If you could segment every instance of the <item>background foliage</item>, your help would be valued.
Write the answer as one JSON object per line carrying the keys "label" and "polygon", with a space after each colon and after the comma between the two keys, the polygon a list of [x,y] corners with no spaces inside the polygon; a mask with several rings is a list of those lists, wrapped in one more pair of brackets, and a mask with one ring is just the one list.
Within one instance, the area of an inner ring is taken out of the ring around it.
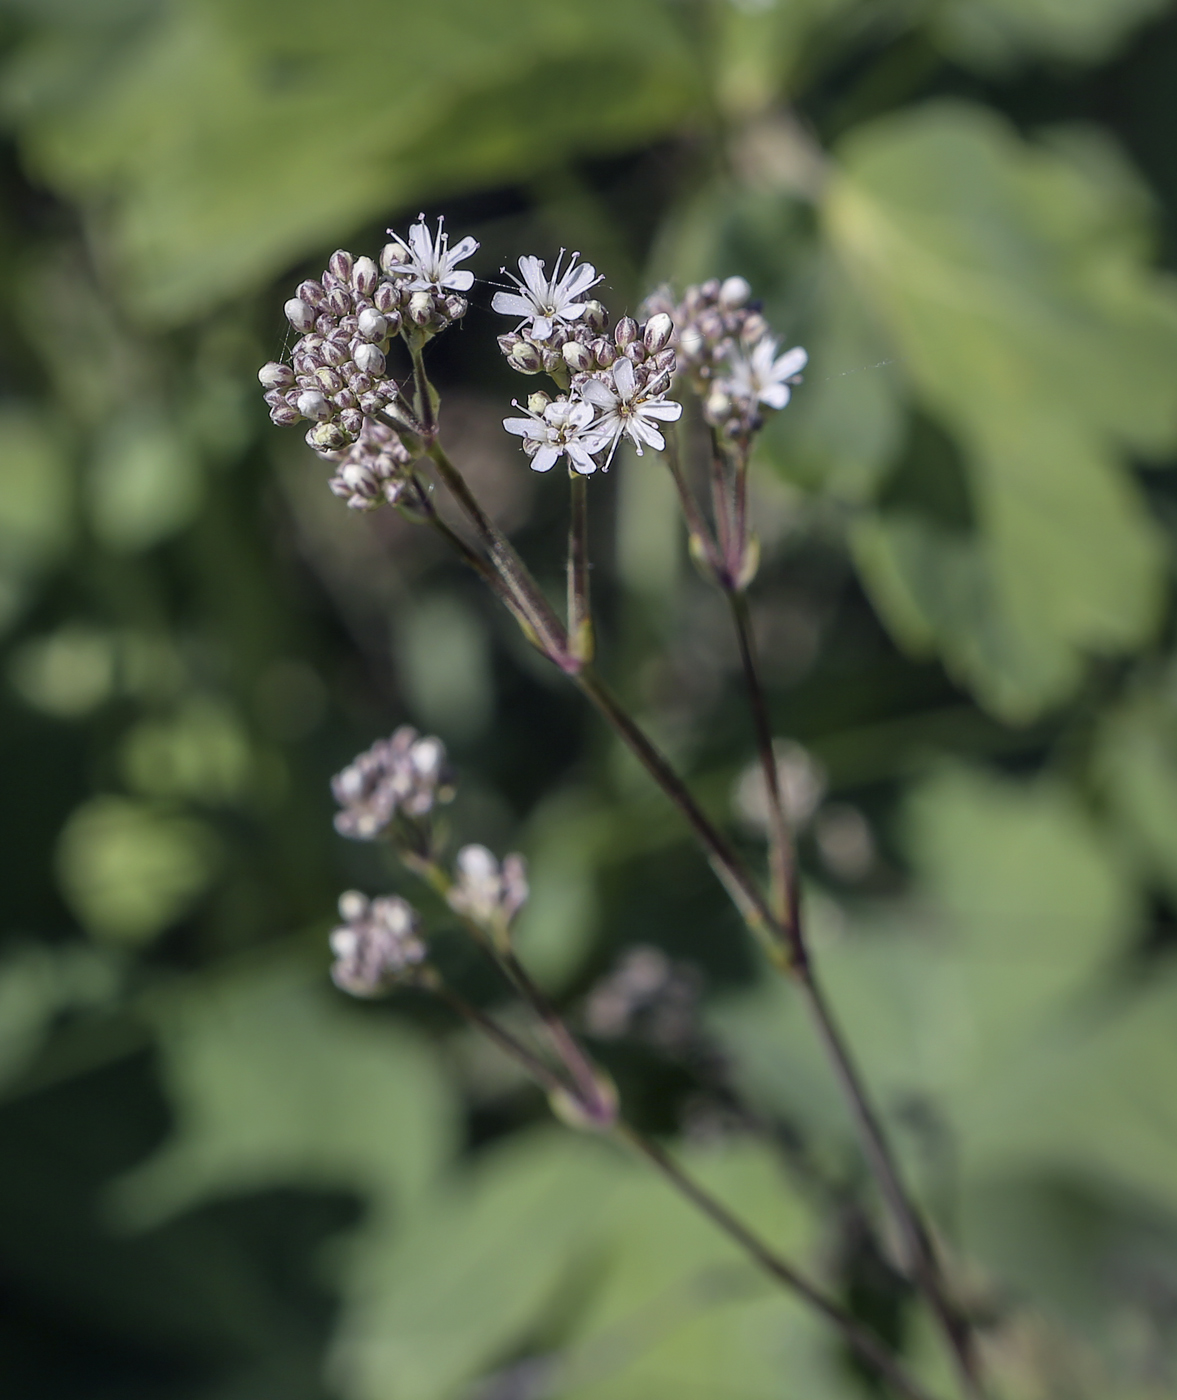
{"label": "background foliage", "polygon": [[[6,901],[0,968],[0,1386],[11,1396],[184,1400],[850,1398],[869,1388],[837,1346],[630,1162],[550,1125],[541,1097],[427,1004],[356,1008],[328,989],[323,935],[342,887],[393,888],[378,853],[332,836],[326,778],[402,719],[442,734],[463,772],[454,835],[528,853],[535,894],[519,930],[523,952],[572,1016],[624,946],[653,943],[703,973],[701,1025],[671,1046],[634,1035],[600,1044],[632,1112],[935,1376],[919,1313],[892,1268],[849,1128],[789,991],[764,974],[675,817],[462,573],[397,519],[343,512],[298,438],[269,427],[253,373],[282,346],[284,290],[341,244],[367,252],[424,206],[482,240],[481,276],[524,252],[576,247],[607,273],[610,304],[631,309],[655,281],[744,273],[789,339],[811,349],[809,380],[762,444],[759,509],[766,560],[755,598],[776,726],[820,764],[825,797],[801,843],[820,961],[917,1188],[986,1318],[988,1359],[1002,1395],[1142,1400],[1177,1394],[1177,979],[1177,704],[1171,568],[1177,525],[1177,292],[1174,281],[1177,14],[1157,0],[598,0],[591,7],[538,0],[2,0],[0,568]],[[751,852],[732,794],[752,748],[721,614],[685,561],[667,482],[649,457],[592,484],[605,669]],[[496,360],[488,295],[436,350],[451,448],[541,572],[556,579],[563,493],[532,477],[497,422],[520,383]],[[477,961],[443,936],[442,956],[469,996],[515,1014]]]}

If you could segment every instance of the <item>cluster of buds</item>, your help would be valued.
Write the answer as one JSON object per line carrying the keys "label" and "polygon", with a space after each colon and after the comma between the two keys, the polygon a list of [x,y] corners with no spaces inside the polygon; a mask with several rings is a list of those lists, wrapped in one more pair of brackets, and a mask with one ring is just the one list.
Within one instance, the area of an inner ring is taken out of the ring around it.
{"label": "cluster of buds", "polygon": [[420,818],[429,814],[435,805],[450,801],[454,794],[453,780],[442,741],[435,737],[421,737],[412,726],[400,726],[389,739],[379,740],[332,779],[332,791],[341,808],[335,817],[335,827],[340,834],[357,840],[372,840],[384,830],[398,813],[410,818]]}
{"label": "cluster of buds", "polygon": [[338,465],[328,484],[331,491],[353,509],[368,510],[383,503],[396,504],[405,491],[414,455],[403,437],[385,423],[366,418],[357,441],[344,451],[328,454]]}
{"label": "cluster of buds", "polygon": [[427,949],[420,935],[420,915],[400,896],[385,896],[370,900],[358,891],[348,891],[341,896],[338,907],[343,923],[332,931],[328,941],[335,960],[331,969],[332,979],[341,990],[358,997],[376,997],[388,991],[409,972],[425,961]]}
{"label": "cluster of buds", "polygon": [[291,352],[291,364],[270,362],[258,372],[273,421],[285,426],[309,419],[308,444],[322,455],[338,452],[359,439],[366,420],[379,416],[396,398],[400,387],[385,374],[389,340],[400,330],[407,294],[403,278],[388,278],[372,259],[337,250],[321,280],[304,280],[284,308],[290,326],[301,334]]}
{"label": "cluster of buds", "polygon": [[721,281],[717,278],[688,288],[677,304],[665,287],[654,293],[643,306],[647,314],[670,314],[677,330],[674,340],[679,369],[702,401],[704,419],[727,436],[747,436],[762,425],[762,406],[779,410],[788,403],[791,391],[807,362],[807,352],[797,347],[777,356],[778,343],[758,304],[750,301],[751,288],[745,278],[734,276]]}
{"label": "cluster of buds", "polygon": [[486,847],[472,843],[460,849],[455,860],[455,880],[447,895],[448,904],[457,913],[481,925],[507,929],[530,895],[523,856],[511,853],[500,863]]}
{"label": "cluster of buds", "polygon": [[702,989],[700,973],[691,965],[675,961],[654,946],[640,945],[627,951],[610,973],[593,987],[585,1005],[585,1022],[589,1032],[603,1039],[637,1038],[666,1051],[678,1051],[691,1044],[698,1032],[698,1004]]}

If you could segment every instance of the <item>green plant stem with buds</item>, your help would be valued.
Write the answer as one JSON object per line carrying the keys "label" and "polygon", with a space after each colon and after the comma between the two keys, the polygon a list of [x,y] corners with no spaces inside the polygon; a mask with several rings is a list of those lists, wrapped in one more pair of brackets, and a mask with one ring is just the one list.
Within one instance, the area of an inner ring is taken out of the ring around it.
{"label": "green plant stem with buds", "polygon": [[[790,860],[787,906],[795,918],[784,920],[770,906],[743,862],[703,811],[663,755],[636,724],[591,667],[573,655],[567,633],[517,553],[485,512],[435,436],[427,450],[440,478],[478,535],[512,605],[533,643],[575,682],[685,817],[744,920],[776,966],[793,974],[851,1111],[869,1165],[902,1239],[909,1269],[932,1309],[953,1357],[964,1394],[975,1400],[982,1395],[970,1327],[950,1300],[927,1233],[903,1185],[898,1166],[847,1043],[818,985],[795,912],[799,907],[794,863]],[[717,550],[727,566],[719,575],[734,590],[739,574],[731,569],[734,548],[743,561],[748,541],[727,539],[728,549]],[[419,351],[414,351],[414,368],[418,378],[418,399],[432,405],[433,391],[424,373]],[[770,793],[779,788],[769,735],[765,779]],[[728,510],[735,500],[729,487],[716,495],[729,523],[735,524]],[[761,701],[754,652],[750,652],[751,674]]]}
{"label": "green plant stem with buds", "polygon": [[687,1201],[747,1254],[761,1270],[828,1320],[859,1355],[908,1400],[932,1400],[929,1395],[874,1336],[864,1329],[856,1319],[805,1277],[682,1168],[660,1145],[615,1116],[606,1126],[593,1120],[593,1105],[582,1098],[579,1087],[571,1088],[507,1029],[452,991],[434,969],[427,966],[415,975],[415,983],[436,996],[518,1063],[556,1102],[569,1095],[580,1108],[585,1121],[582,1126],[604,1128],[614,1140],[635,1152]]}

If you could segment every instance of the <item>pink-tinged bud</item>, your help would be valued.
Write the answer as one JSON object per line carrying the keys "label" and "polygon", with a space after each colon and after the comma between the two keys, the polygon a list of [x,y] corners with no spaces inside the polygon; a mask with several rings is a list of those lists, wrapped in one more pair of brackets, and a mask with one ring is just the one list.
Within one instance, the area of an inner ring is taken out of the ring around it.
{"label": "pink-tinged bud", "polygon": [[334,395],[332,401],[336,407],[342,410],[353,409],[357,406],[358,401],[355,393],[350,387],[346,387]]}
{"label": "pink-tinged bud", "polygon": [[292,386],[295,378],[294,373],[290,367],[278,362],[269,362],[258,371],[258,378],[263,387],[269,390],[283,390]]}
{"label": "pink-tinged bud", "polygon": [[284,312],[287,319],[293,328],[303,333],[311,331],[315,324],[315,315],[313,309],[299,297],[293,297],[284,304]]}
{"label": "pink-tinged bud", "polygon": [[347,445],[348,439],[340,425],[334,422],[323,422],[318,424],[307,433],[306,440],[311,447],[320,452],[336,451]]}
{"label": "pink-tinged bud", "polygon": [[619,349],[623,349],[636,341],[638,337],[638,327],[636,321],[631,317],[625,316],[618,324],[614,333],[615,344]]}
{"label": "pink-tinged bud", "polygon": [[541,358],[544,371],[553,376],[564,369],[564,361],[561,351],[553,348],[545,349],[541,353]]}
{"label": "pink-tinged bud", "polygon": [[357,408],[344,409],[340,416],[340,424],[344,431],[352,438],[358,437],[363,426],[364,416]]}
{"label": "pink-tinged bud", "polygon": [[588,347],[576,341],[569,341],[564,344],[562,351],[563,357],[567,365],[575,372],[588,372],[594,367],[595,361],[591,351]]}
{"label": "pink-tinged bud", "polygon": [[552,401],[550,395],[542,391],[538,391],[529,395],[527,402],[528,412],[541,416]]}
{"label": "pink-tinged bud", "polygon": [[405,245],[397,240],[393,240],[383,247],[380,258],[380,265],[386,274],[393,275],[393,266],[399,263],[404,263],[408,260],[409,252]]}
{"label": "pink-tinged bud", "polygon": [[539,350],[534,344],[528,341],[521,341],[512,347],[507,357],[510,366],[523,374],[534,374],[540,372],[543,366],[543,360]]}
{"label": "pink-tinged bud", "polygon": [[376,344],[360,343],[355,352],[355,364],[361,372],[375,376],[383,375],[385,368],[385,357]]}
{"label": "pink-tinged bud", "polygon": [[400,304],[400,298],[398,288],[390,282],[383,282],[376,288],[373,298],[376,309],[386,314],[397,309]]}
{"label": "pink-tinged bud", "polygon": [[460,320],[466,314],[468,307],[466,299],[456,295],[446,296],[444,304],[447,317],[452,321]]}
{"label": "pink-tinged bud", "polygon": [[321,283],[313,279],[308,279],[299,284],[297,291],[297,296],[314,309],[318,309],[325,295],[324,287]]}
{"label": "pink-tinged bud", "polygon": [[264,394],[263,398],[266,403],[271,406],[275,406],[286,403],[286,396],[281,390],[270,390]]}
{"label": "pink-tinged bud", "polygon": [[423,290],[413,293],[409,300],[408,314],[410,319],[418,326],[424,328],[430,324],[434,313],[433,296],[431,292]]}
{"label": "pink-tinged bud", "polygon": [[305,418],[316,421],[322,421],[332,416],[332,412],[324,394],[313,390],[306,390],[299,395],[297,402],[297,408],[300,414]]}
{"label": "pink-tinged bud", "polygon": [[296,409],[284,404],[277,404],[270,409],[270,418],[276,424],[282,426],[291,426],[299,421],[302,415]]}
{"label": "pink-tinged bud", "polygon": [[635,363],[640,364],[646,360],[646,351],[644,346],[640,340],[627,345],[624,350],[625,356]]}
{"label": "pink-tinged bud", "polygon": [[698,288],[702,299],[708,302],[713,302],[717,300],[721,289],[721,284],[719,279],[712,279],[706,281]]}
{"label": "pink-tinged bud", "polygon": [[399,389],[398,383],[391,379],[386,379],[379,381],[376,387],[378,392],[383,395],[386,401],[390,401],[397,396]]}
{"label": "pink-tinged bud", "polygon": [[604,336],[592,342],[591,348],[594,357],[599,365],[604,368],[609,368],[617,360],[617,350],[614,344]]}
{"label": "pink-tinged bud", "polygon": [[398,310],[394,309],[386,312],[386,318],[389,336],[396,335],[400,331],[402,324],[402,318],[401,314]]}
{"label": "pink-tinged bud", "polygon": [[656,354],[651,362],[659,373],[673,374],[677,366],[677,359],[676,352],[670,348],[666,348]]}
{"label": "pink-tinged bud", "polygon": [[356,292],[365,297],[371,297],[374,292],[379,280],[379,270],[375,262],[370,257],[362,256],[355,262],[352,273],[352,285]]}
{"label": "pink-tinged bud", "polygon": [[374,386],[374,382],[370,376],[357,371],[349,377],[349,386],[352,392],[359,395],[369,392]]}
{"label": "pink-tinged bud", "polygon": [[663,350],[668,343],[673,333],[674,326],[671,317],[665,313],[658,313],[650,318],[644,329],[643,338],[643,343],[645,347],[651,354],[655,354]]}
{"label": "pink-tinged bud", "polygon": [[341,288],[336,288],[327,293],[324,303],[324,307],[329,314],[337,319],[348,315],[352,311],[353,306],[350,294]]}
{"label": "pink-tinged bud", "polygon": [[324,394],[333,395],[342,389],[345,381],[337,370],[327,367],[317,370],[314,378]]}
{"label": "pink-tinged bud", "polygon": [[514,348],[523,343],[522,338],[519,334],[512,332],[497,337],[497,343],[501,352],[505,357],[509,357]]}
{"label": "pink-tinged bud", "polygon": [[360,313],[357,323],[357,332],[364,340],[375,343],[384,340],[388,333],[388,324],[384,315],[372,308],[367,308]]}
{"label": "pink-tinged bud", "polygon": [[384,408],[388,399],[377,390],[373,389],[362,394],[360,398],[360,409],[368,416],[377,416]]}
{"label": "pink-tinged bud", "polygon": [[350,285],[354,262],[352,255],[345,250],[337,250],[329,260],[328,266],[331,272],[341,285]]}
{"label": "pink-tinged bud", "polygon": [[320,352],[321,359],[331,367],[338,368],[346,363],[348,359],[347,349],[334,341],[325,341]]}
{"label": "pink-tinged bud", "polygon": [[607,308],[600,302],[596,300],[591,300],[585,304],[581,319],[590,330],[599,335],[607,329],[609,322],[609,314]]}
{"label": "pink-tinged bud", "polygon": [[719,289],[718,296],[719,303],[724,309],[733,310],[743,306],[751,295],[751,286],[742,276],[732,276],[724,280]]}
{"label": "pink-tinged bud", "polygon": [[765,318],[759,313],[753,313],[747,317],[740,331],[741,340],[748,345],[753,345],[757,343],[770,333],[770,327]]}

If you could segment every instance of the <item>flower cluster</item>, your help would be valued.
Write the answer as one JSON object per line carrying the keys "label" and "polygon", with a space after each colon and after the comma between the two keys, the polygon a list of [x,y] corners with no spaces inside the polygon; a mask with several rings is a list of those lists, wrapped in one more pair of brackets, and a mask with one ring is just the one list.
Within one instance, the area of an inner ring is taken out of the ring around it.
{"label": "flower cluster", "polygon": [[446,898],[454,911],[479,923],[508,927],[529,896],[525,862],[519,854],[509,854],[500,864],[486,847],[474,844],[460,848],[455,861],[455,880]]}
{"label": "flower cluster", "polygon": [[523,439],[523,446],[534,470],[548,472],[561,456],[567,456],[570,469],[584,476],[609,466],[620,440],[628,437],[640,456],[647,445],[660,451],[666,445],[658,424],[678,420],[683,407],[666,396],[677,364],[670,343],[674,328],[669,314],[655,314],[642,324],[625,316],[608,336],[608,314],[601,303],[583,300],[585,292],[599,280],[590,264],[577,264],[575,254],[566,269],[546,279],[541,260],[531,257],[520,259],[519,291],[496,293],[494,309],[524,318],[517,330],[498,339],[500,347],[511,366],[524,373],[546,372],[567,390],[554,398],[542,392],[529,396],[525,416],[504,419],[504,428]]}
{"label": "flower cluster", "polygon": [[370,900],[358,891],[347,891],[339,900],[339,913],[344,922],[332,931],[329,941],[334,960],[331,970],[332,979],[340,989],[357,997],[376,997],[387,991],[409,971],[423,962],[428,951],[419,933],[421,916],[400,896],[386,896]]}
{"label": "flower cluster", "polygon": [[679,368],[703,403],[704,418],[730,436],[747,435],[761,425],[761,407],[784,409],[807,361],[807,352],[798,346],[778,356],[778,343],[757,304],[749,301],[751,290],[746,280],[737,276],[689,287],[677,304],[665,287],[648,298],[643,309],[649,314],[669,314],[677,327],[674,342]]}
{"label": "flower cluster", "polygon": [[391,232],[379,262],[338,249],[320,280],[304,280],[284,308],[289,325],[299,333],[288,362],[269,362],[258,372],[273,421],[283,426],[309,420],[307,442],[320,456],[340,464],[330,486],[352,506],[364,508],[398,496],[391,486],[401,480],[419,445],[392,432],[376,432],[382,417],[395,410],[400,385],[386,373],[391,338],[399,334],[418,344],[466,314],[468,303],[461,293],[473,286],[473,274],[455,267],[479,246],[469,237],[450,250],[442,222],[432,234],[421,218],[403,241]]}
{"label": "flower cluster", "polygon": [[698,1029],[698,1004],[702,988],[699,972],[688,964],[671,960],[664,952],[647,944],[628,949],[611,972],[594,986],[585,1004],[585,1022],[590,1033],[603,1039],[638,1038],[668,1051],[682,1048],[692,1040]]}
{"label": "flower cluster", "polygon": [[341,808],[334,818],[338,833],[357,840],[371,840],[380,834],[398,813],[414,819],[428,815],[435,804],[447,802],[453,797],[452,779],[443,743],[435,737],[420,737],[415,729],[408,725],[399,727],[390,738],[379,740],[332,779],[332,791]]}

